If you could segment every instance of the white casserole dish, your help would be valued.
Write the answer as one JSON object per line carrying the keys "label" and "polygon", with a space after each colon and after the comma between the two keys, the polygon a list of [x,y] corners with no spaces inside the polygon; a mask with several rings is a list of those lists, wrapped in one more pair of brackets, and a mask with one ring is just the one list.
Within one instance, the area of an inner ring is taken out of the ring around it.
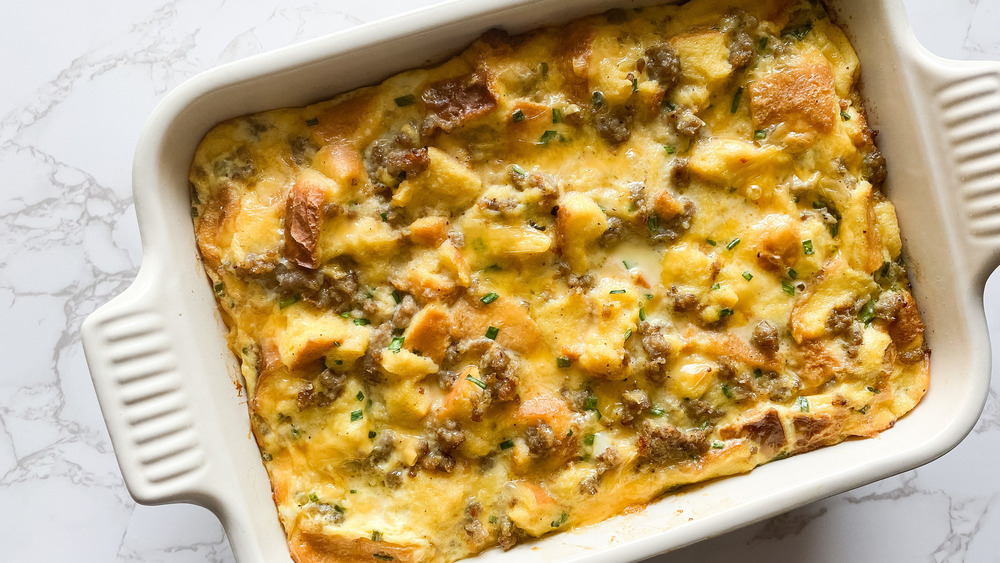
{"label": "white casserole dish", "polygon": [[[144,253],[141,271],[131,288],[87,318],[82,330],[86,355],[122,472],[131,494],[140,503],[192,502],[209,508],[222,520],[237,558],[243,563],[290,561],[264,469],[250,431],[245,398],[239,390],[236,362],[226,347],[223,324],[197,253],[190,216],[188,169],[197,143],[214,124],[231,117],[279,107],[305,105],[454,54],[491,26],[517,32],[618,6],[631,7],[640,3],[627,0],[576,0],[569,9],[565,0],[458,0],[219,67],[192,79],[168,95],[149,119],[137,146],[133,171],[134,193]],[[748,474],[714,481],[691,492],[667,496],[639,513],[617,517],[593,527],[552,536],[505,553],[494,550],[480,556],[480,561],[631,561],[673,549],[924,464],[956,446],[975,424],[986,398],[990,375],[990,349],[982,301],[985,279],[1000,261],[1000,63],[959,63],[935,58],[918,45],[908,28],[901,0],[830,0],[861,59],[869,117],[889,163],[889,195],[897,208],[916,296],[928,328],[927,339],[932,349],[930,391],[913,412],[876,439],[851,441],[761,467]]]}

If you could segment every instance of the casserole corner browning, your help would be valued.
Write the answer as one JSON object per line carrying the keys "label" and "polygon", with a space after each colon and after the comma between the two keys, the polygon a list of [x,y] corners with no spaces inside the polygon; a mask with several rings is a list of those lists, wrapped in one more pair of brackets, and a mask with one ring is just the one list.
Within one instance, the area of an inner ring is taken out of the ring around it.
{"label": "casserole corner browning", "polygon": [[885,430],[919,401],[928,386],[928,357],[920,317],[908,287],[894,208],[880,192],[887,172],[867,126],[856,86],[859,60],[820,5],[787,1],[729,3],[697,0],[684,5],[611,12],[514,37],[493,31],[438,68],[411,71],[306,108],[276,110],[232,120],[213,128],[200,145],[191,169],[193,212],[198,243],[247,384],[252,425],[296,561],[450,560],[609,517],[680,485],[750,470],[760,463]]}

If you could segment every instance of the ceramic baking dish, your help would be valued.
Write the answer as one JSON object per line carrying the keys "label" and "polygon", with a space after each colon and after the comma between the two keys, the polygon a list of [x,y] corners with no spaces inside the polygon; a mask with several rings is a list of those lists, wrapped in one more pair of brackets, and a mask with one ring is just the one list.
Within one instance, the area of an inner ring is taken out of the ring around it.
{"label": "ceramic baking dish", "polygon": [[[628,0],[466,0],[450,2],[219,67],[189,80],[167,96],[150,117],[138,143],[133,168],[134,195],[145,257],[134,285],[88,318],[82,328],[86,355],[125,482],[138,503],[190,502],[210,508],[223,522],[238,560],[245,563],[289,561],[267,478],[249,428],[245,396],[241,392],[235,360],[225,345],[223,325],[196,249],[190,215],[188,169],[197,143],[214,124],[235,116],[284,106],[301,106],[455,54],[491,26],[517,32],[614,7],[636,6]],[[982,301],[985,279],[1000,261],[1000,63],[962,63],[937,59],[918,45],[907,25],[901,0],[845,0],[829,2],[862,60],[863,88],[871,121],[889,163],[889,194],[897,208],[916,296],[928,328],[927,340],[932,348],[930,391],[913,413],[875,439],[851,441],[760,467],[749,474],[718,480],[681,494],[669,495],[639,513],[621,516],[588,528],[552,536],[505,553],[494,550],[479,556],[481,561],[631,561],[673,549],[912,468],[937,458],[959,443],[975,424],[986,398],[990,374],[990,348]]]}

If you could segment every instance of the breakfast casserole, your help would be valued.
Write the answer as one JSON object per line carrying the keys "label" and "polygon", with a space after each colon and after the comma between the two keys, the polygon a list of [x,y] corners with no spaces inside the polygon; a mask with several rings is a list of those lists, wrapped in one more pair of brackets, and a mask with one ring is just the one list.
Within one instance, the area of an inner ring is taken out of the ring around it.
{"label": "breakfast casserole", "polygon": [[748,471],[760,464],[886,429],[916,405],[928,387],[928,354],[918,309],[909,289],[894,208],[882,191],[887,168],[868,127],[857,87],[859,61],[847,39],[819,3],[795,0],[694,0],[686,4],[611,11],[515,36],[490,30],[461,54],[433,68],[413,70],[304,108],[280,109],[229,120],[211,130],[198,147],[190,172],[196,239],[245,382],[250,418],[292,558],[300,563],[343,561],[451,561],[610,518],[683,485]]}

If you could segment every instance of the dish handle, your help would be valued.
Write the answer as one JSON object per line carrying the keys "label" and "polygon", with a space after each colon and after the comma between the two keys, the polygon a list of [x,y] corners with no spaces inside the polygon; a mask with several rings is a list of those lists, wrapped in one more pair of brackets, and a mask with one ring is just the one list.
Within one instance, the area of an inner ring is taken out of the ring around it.
{"label": "dish handle", "polygon": [[144,504],[159,504],[182,501],[195,501],[204,489],[203,480],[207,472],[207,457],[189,407],[191,392],[182,376],[184,359],[176,352],[176,332],[165,312],[162,285],[151,282],[158,277],[145,262],[136,280],[128,289],[90,315],[82,325],[82,341],[95,388],[126,486],[135,500]]}
{"label": "dish handle", "polygon": [[974,287],[981,293],[989,276],[1000,264],[1000,61],[957,61],[922,55],[918,61],[921,83],[926,86],[918,93],[924,98],[922,107],[938,109],[921,115],[930,118],[930,127],[945,149],[937,156],[942,160],[940,184],[950,188],[947,192],[950,201],[943,202],[952,208],[948,213],[955,223],[958,248]]}

